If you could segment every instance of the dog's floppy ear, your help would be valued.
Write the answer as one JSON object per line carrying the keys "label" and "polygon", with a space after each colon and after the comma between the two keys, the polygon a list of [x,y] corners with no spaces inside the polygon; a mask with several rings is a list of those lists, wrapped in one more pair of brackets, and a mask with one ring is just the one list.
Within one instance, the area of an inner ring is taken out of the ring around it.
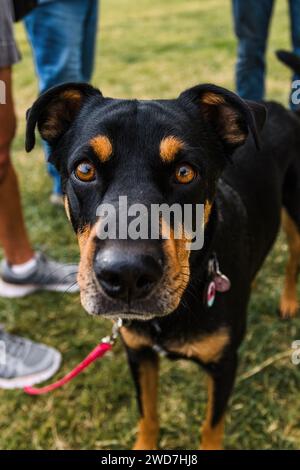
{"label": "dog's floppy ear", "polygon": [[180,95],[179,99],[186,104],[192,103],[197,106],[205,122],[217,133],[223,144],[227,154],[232,154],[236,148],[244,144],[250,131],[251,135],[252,134],[256,147],[260,149],[260,140],[259,133],[263,128],[266,118],[266,110],[265,106],[259,103],[243,100],[233,92],[218,86],[210,84],[199,85],[187,90]]}
{"label": "dog's floppy ear", "polygon": [[85,83],[67,83],[50,89],[39,97],[27,112],[26,145],[26,151],[29,152],[34,148],[35,142],[35,129],[37,125],[42,138],[51,145],[56,143],[68,129],[83,105],[90,97],[97,96],[101,99],[102,95],[100,91]]}

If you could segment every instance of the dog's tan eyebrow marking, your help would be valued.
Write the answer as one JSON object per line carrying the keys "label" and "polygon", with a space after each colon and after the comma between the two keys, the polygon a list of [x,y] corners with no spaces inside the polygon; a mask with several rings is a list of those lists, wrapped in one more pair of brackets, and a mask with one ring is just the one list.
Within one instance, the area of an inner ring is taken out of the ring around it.
{"label": "dog's tan eyebrow marking", "polygon": [[108,137],[104,135],[100,135],[95,137],[90,140],[90,144],[92,148],[102,163],[103,163],[107,162],[110,158],[112,154],[113,151],[112,144]]}
{"label": "dog's tan eyebrow marking", "polygon": [[177,137],[173,136],[170,136],[163,138],[161,142],[160,143],[160,156],[163,161],[163,162],[170,163],[173,161],[176,156],[178,152],[184,148],[184,144],[182,140]]}

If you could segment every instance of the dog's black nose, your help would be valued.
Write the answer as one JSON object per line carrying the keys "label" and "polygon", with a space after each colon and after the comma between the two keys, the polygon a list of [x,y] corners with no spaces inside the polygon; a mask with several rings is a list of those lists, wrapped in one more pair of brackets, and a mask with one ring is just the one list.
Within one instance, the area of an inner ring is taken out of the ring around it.
{"label": "dog's black nose", "polygon": [[147,296],[154,288],[162,277],[163,272],[161,259],[150,254],[136,254],[124,253],[110,249],[100,251],[96,256],[94,263],[94,270],[99,283],[107,295],[113,298],[122,300],[129,302],[132,300],[141,299]]}

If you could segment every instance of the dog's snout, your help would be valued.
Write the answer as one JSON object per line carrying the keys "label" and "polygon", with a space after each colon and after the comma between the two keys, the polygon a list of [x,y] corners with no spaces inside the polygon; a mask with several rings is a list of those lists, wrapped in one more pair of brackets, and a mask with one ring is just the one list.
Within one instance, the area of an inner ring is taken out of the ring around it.
{"label": "dog's snout", "polygon": [[112,249],[100,251],[96,256],[94,263],[94,270],[99,283],[107,295],[113,298],[125,301],[129,303],[133,300],[142,299],[149,295],[158,283],[161,278],[163,273],[161,258],[148,254],[137,254],[121,253]]}

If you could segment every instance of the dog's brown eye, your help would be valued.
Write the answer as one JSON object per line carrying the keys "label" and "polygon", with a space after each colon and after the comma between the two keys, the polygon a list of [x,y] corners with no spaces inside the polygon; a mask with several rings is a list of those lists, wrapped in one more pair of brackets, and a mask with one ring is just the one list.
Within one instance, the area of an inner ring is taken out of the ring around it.
{"label": "dog's brown eye", "polygon": [[76,177],[81,181],[86,182],[90,182],[94,180],[95,180],[96,174],[96,170],[93,164],[87,161],[83,161],[76,167],[75,172]]}
{"label": "dog's brown eye", "polygon": [[176,182],[182,184],[187,184],[193,181],[195,178],[197,174],[193,167],[191,165],[187,164],[179,164],[176,168],[175,174]]}

